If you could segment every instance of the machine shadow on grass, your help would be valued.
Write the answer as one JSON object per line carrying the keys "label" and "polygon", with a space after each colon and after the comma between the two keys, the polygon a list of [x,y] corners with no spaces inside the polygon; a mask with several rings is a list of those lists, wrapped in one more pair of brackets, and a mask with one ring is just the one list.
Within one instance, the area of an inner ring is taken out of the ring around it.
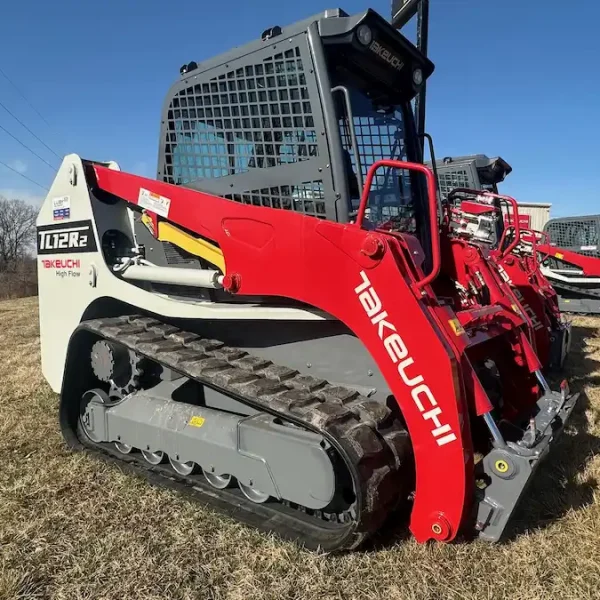
{"label": "machine shadow on grass", "polygon": [[[561,379],[568,378],[572,392],[581,392],[581,397],[568,425],[560,439],[552,447],[549,454],[540,466],[507,528],[501,544],[509,543],[524,533],[546,528],[573,510],[584,508],[592,503],[594,490],[599,486],[596,477],[589,477],[584,481],[579,478],[591,460],[600,453],[600,437],[592,434],[586,412],[591,406],[590,400],[583,388],[584,383],[589,387],[600,386],[600,361],[591,358],[584,348],[585,340],[597,336],[597,329],[573,325],[571,351],[563,372],[547,376],[554,390],[559,388]],[[365,551],[380,550],[409,539],[411,535],[408,526],[410,515],[410,506],[391,516],[387,525],[364,547]],[[459,536],[456,542],[472,542],[475,536]]]}

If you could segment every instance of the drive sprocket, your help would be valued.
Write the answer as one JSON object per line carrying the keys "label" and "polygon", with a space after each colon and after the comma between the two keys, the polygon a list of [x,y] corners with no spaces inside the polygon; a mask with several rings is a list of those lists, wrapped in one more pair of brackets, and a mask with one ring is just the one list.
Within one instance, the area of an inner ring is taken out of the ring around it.
{"label": "drive sprocket", "polygon": [[117,343],[107,340],[99,340],[92,346],[91,355],[91,364],[94,374],[100,381],[111,384],[108,394],[109,398],[121,398],[134,391],[139,389],[140,377],[143,372],[141,365],[143,359],[134,352]]}

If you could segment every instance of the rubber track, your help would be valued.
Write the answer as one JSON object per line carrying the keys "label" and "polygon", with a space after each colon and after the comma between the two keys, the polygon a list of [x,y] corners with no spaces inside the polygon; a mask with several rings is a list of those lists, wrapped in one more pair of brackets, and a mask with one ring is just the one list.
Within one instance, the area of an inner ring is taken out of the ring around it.
{"label": "rubber track", "polygon": [[574,292],[579,294],[582,296],[589,296],[593,298],[600,298],[600,291],[596,291],[590,288],[582,288],[561,282],[557,282],[550,279],[550,281],[554,288]]}
{"label": "rubber track", "polygon": [[[144,316],[124,316],[82,322],[79,328],[124,345],[137,353],[190,378],[224,392],[254,407],[321,434],[333,444],[344,460],[353,478],[357,500],[349,513],[344,513],[343,518],[352,520],[348,527],[354,530],[336,550],[356,548],[381,527],[385,520],[407,493],[407,478],[412,460],[408,433],[391,414],[391,410],[381,403],[361,395],[357,391],[338,386],[249,354],[244,351]],[[283,503],[269,503],[283,509]],[[312,547],[310,540],[304,540],[304,545]],[[89,447],[90,441],[80,440]]]}
{"label": "rubber track", "polygon": [[[577,286],[567,284],[549,279],[552,285],[559,294],[561,301],[569,300],[569,306],[563,306],[561,310],[565,312],[594,315],[600,314],[600,292],[589,288],[581,288]],[[580,296],[579,298],[565,298],[560,295],[560,290],[572,292]]]}

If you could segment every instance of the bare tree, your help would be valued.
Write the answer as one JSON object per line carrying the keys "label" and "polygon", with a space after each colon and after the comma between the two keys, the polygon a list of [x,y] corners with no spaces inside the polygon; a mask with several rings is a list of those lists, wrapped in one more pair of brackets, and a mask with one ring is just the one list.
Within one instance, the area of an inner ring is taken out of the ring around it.
{"label": "bare tree", "polygon": [[22,260],[27,257],[35,238],[35,224],[37,213],[35,208],[21,200],[16,199],[10,200],[0,197],[0,272],[15,271]]}

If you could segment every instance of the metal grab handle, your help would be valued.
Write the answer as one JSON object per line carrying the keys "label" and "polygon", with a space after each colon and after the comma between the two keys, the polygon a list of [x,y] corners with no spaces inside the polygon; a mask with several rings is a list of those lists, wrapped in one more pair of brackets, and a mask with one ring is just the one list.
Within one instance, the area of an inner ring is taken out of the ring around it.
{"label": "metal grab handle", "polygon": [[427,133],[424,133],[418,136],[428,142],[429,150],[431,159],[432,169],[435,177],[436,185],[436,195],[438,206],[439,218],[440,224],[443,219],[443,209],[441,191],[439,176],[437,169],[437,166],[433,139],[431,135]]}
{"label": "metal grab handle", "polygon": [[369,169],[363,190],[356,220],[356,226],[362,227],[366,210],[367,209],[372,182],[376,172],[379,168],[386,167],[402,170],[416,171],[425,175],[427,183],[432,253],[432,272],[416,283],[417,288],[421,289],[432,282],[439,274],[441,267],[441,260],[439,230],[437,214],[437,196],[436,181],[433,172],[428,168],[421,164],[388,159],[375,162]]}
{"label": "metal grab handle", "polygon": [[[503,200],[512,205],[513,211],[514,228],[515,232],[513,243],[512,242],[501,255],[504,257],[511,253],[518,245],[520,241],[520,236],[521,232],[519,214],[517,201],[512,197],[495,194],[486,191],[486,195]],[[503,234],[501,242],[503,242],[505,237]],[[507,229],[505,229],[506,234]]]}
{"label": "metal grab handle", "polygon": [[548,252],[543,252],[539,249],[540,245],[549,246],[549,242],[550,238],[547,232],[540,231],[532,229],[524,229],[523,232],[529,233],[532,237],[532,244],[534,251],[534,257],[537,263],[537,254],[539,253],[543,257],[538,261],[542,264],[549,256]]}
{"label": "metal grab handle", "polygon": [[531,237],[528,240],[525,235],[522,236],[522,241],[526,243],[530,243],[532,247],[532,255],[531,260],[533,267],[528,269],[526,274],[529,276],[533,276],[536,272],[538,268],[538,257],[537,236],[535,231],[530,229],[523,229],[522,234],[527,234]]}
{"label": "metal grab handle", "polygon": [[356,166],[357,172],[356,172],[359,189],[363,187],[362,169],[361,160],[354,124],[354,117],[352,109],[349,91],[345,86],[339,85],[331,89],[332,94],[338,92],[343,93],[348,120],[348,127],[352,144],[354,157],[356,162]]}
{"label": "metal grab handle", "polygon": [[[513,241],[501,255],[502,258],[509,254],[516,248],[520,241],[520,235],[521,231],[520,227],[518,205],[517,201],[513,197],[498,194],[483,190],[475,190],[467,188],[456,188],[448,194],[448,199],[449,201],[453,200],[456,195],[465,194],[495,198],[503,201],[512,206],[513,212],[514,225],[512,227],[515,231],[515,236]],[[497,249],[501,249],[507,233],[507,231],[512,228],[510,226],[505,228],[502,236]]]}

